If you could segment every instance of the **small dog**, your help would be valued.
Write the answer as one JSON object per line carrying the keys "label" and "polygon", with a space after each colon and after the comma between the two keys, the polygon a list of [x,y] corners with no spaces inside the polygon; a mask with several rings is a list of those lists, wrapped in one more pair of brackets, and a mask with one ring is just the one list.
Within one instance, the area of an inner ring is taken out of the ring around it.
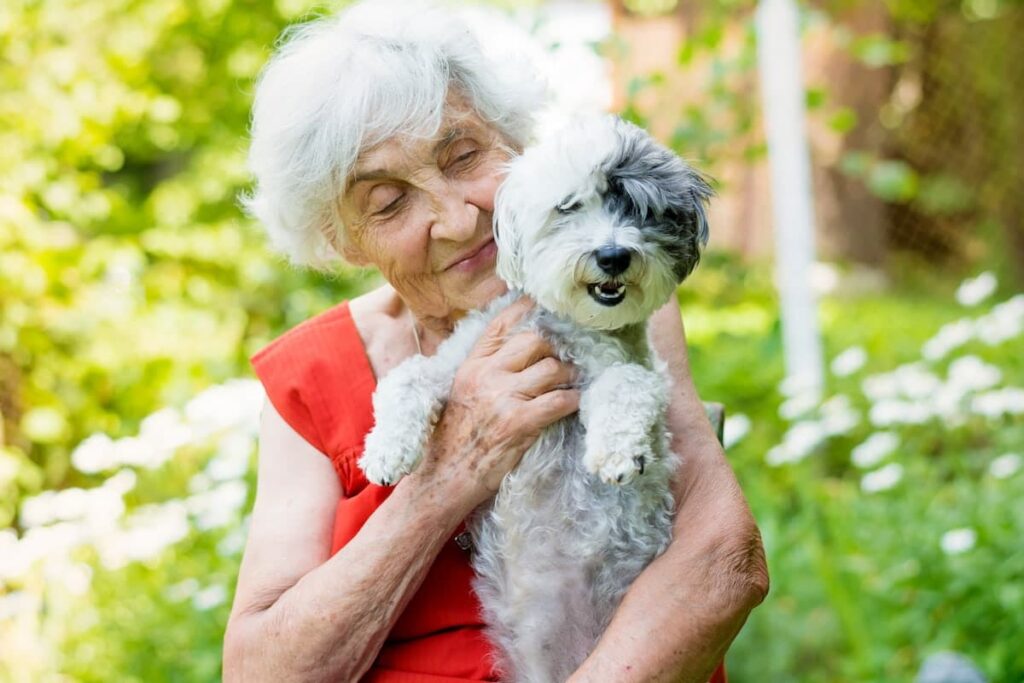
{"label": "small dog", "polygon": [[360,466],[373,483],[392,484],[418,466],[458,368],[491,318],[524,292],[539,304],[520,325],[541,332],[563,360],[573,362],[580,372],[581,410],[547,428],[503,481],[494,500],[478,509],[469,521],[478,594],[504,680],[539,683],[565,681],[593,649],[632,580],[670,543],[674,503],[669,482],[679,460],[670,450],[665,421],[670,382],[665,367],[648,345],[646,322],[696,265],[708,235],[706,205],[713,193],[705,178],[636,126],[611,116],[587,119],[530,148],[513,161],[496,197],[495,236],[498,247],[497,272],[513,290],[482,311],[466,317],[432,357],[413,356],[382,380],[374,396],[376,425],[367,437]]}

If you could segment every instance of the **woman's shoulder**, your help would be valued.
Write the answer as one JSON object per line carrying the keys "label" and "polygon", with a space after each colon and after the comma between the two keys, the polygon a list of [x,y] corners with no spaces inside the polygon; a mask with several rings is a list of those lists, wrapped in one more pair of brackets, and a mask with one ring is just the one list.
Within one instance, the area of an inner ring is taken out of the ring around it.
{"label": "woman's shoulder", "polygon": [[361,329],[355,319],[364,319],[361,310],[365,306],[355,300],[340,303],[290,329],[253,355],[251,361],[255,373],[262,383],[271,402],[285,421],[310,444],[335,460],[346,449],[360,443],[372,420],[372,393],[375,387],[375,376],[364,348]]}

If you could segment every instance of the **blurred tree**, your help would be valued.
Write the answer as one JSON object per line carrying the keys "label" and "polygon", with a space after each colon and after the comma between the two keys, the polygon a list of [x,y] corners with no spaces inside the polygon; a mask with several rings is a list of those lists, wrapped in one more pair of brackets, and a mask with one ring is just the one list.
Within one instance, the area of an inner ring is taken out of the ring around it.
{"label": "blurred tree", "polygon": [[[21,487],[62,486],[79,477],[68,469],[69,447],[96,430],[116,435],[133,430],[140,419],[160,405],[180,403],[207,384],[247,372],[246,355],[278,332],[350,293],[357,274],[345,270],[333,279],[295,271],[267,252],[259,229],[240,215],[235,198],[249,180],[245,165],[246,130],[253,80],[281,29],[307,12],[313,3],[301,0],[267,3],[250,0],[118,0],[68,3],[15,0],[0,5],[0,204],[0,407],[3,417],[2,446],[26,474],[16,480]],[[16,489],[0,497],[0,526],[13,520]]]}

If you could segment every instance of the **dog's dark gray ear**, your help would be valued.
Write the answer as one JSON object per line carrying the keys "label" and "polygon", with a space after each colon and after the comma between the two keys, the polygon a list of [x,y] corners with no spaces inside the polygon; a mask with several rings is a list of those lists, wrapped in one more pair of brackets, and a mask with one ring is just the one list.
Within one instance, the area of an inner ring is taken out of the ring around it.
{"label": "dog's dark gray ear", "polygon": [[621,194],[628,204],[626,211],[635,215],[646,234],[673,257],[676,273],[680,281],[690,273],[699,261],[701,251],[708,241],[709,233],[707,206],[714,193],[708,178],[684,162],[673,152],[656,141],[644,130],[630,123],[618,121],[617,131],[620,137],[620,150],[609,162],[606,171],[609,184],[614,191]]}
{"label": "dog's dark gray ear", "polygon": [[680,280],[689,275],[699,262],[700,256],[709,239],[709,223],[707,213],[708,204],[715,193],[708,178],[675,156],[675,159],[682,168],[676,171],[672,184],[679,189],[669,195],[664,215],[665,221],[676,228],[678,236],[685,244],[681,259],[677,263],[676,270]]}

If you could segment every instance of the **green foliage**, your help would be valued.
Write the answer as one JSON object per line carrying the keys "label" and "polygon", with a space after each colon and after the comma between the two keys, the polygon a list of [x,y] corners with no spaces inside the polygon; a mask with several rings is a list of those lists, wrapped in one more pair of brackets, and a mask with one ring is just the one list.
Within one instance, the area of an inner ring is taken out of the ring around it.
{"label": "green foliage", "polygon": [[[313,8],[308,0],[251,1],[159,0],[60,3],[17,0],[0,4],[0,260],[0,541],[26,531],[22,503],[39,492],[94,487],[104,480],[101,473],[84,473],[69,466],[72,448],[90,434],[137,434],[142,420],[163,405],[179,406],[207,386],[248,373],[247,356],[281,331],[365,287],[371,274],[345,270],[331,279],[294,270],[267,251],[259,228],[239,214],[235,196],[246,186],[245,141],[253,79],[282,28]],[[221,556],[207,547],[215,535],[197,533],[194,542],[147,565],[107,573],[96,567],[89,595],[64,595],[61,576],[32,575],[0,586],[0,599],[6,607],[39,603],[46,615],[11,617],[0,607],[0,680],[40,680],[58,670],[80,680],[214,680],[218,675],[224,605],[208,611],[185,609],[160,597],[167,583],[189,576],[233,586],[238,553]],[[158,503],[182,493],[202,460],[183,456],[151,477],[141,477],[127,504]],[[77,550],[71,574],[95,566]]]}
{"label": "green foliage", "polygon": [[[871,415],[878,402],[865,391],[872,379],[917,361],[941,380],[960,356],[974,356],[1001,371],[1000,385],[1020,387],[1024,380],[1024,362],[1017,351],[1019,336],[1001,343],[974,339],[939,360],[922,360],[922,346],[945,324],[966,315],[964,309],[953,302],[949,286],[926,280],[925,287],[908,286],[891,293],[840,292],[823,300],[822,319],[830,358],[855,345],[866,351],[867,365],[847,376],[830,376],[827,398],[846,397],[857,423],[846,431],[825,439],[794,462],[771,466],[765,459],[797,425],[812,423],[830,409],[809,407],[790,420],[779,418],[787,399],[776,390],[782,378],[780,329],[767,272],[744,268],[720,256],[703,265],[683,289],[683,307],[695,378],[703,399],[726,402],[733,421],[739,413],[750,419],[750,432],[728,452],[763,532],[773,584],[767,601],[756,610],[728,656],[731,681],[910,681],[926,655],[947,648],[966,653],[995,681],[1010,683],[1024,677],[1024,660],[1017,645],[1024,636],[1022,613],[1024,557],[1019,541],[1024,529],[1024,471],[1000,479],[992,463],[1001,455],[1020,452],[1024,429],[1019,413],[986,418],[967,409],[963,421],[931,418],[920,424],[873,425]],[[868,469],[851,463],[851,451],[876,431],[890,431],[899,437],[896,451]],[[889,464],[900,465],[903,477],[889,490],[865,490],[865,477]],[[973,547],[961,552],[943,551],[943,534],[962,528],[977,534]],[[707,334],[705,311],[750,321],[743,332],[712,323]],[[988,315],[985,309],[966,314],[969,321]]]}
{"label": "green foliage", "polygon": [[[348,293],[358,274],[346,272],[331,280],[293,271],[268,254],[258,229],[239,215],[235,197],[248,181],[244,163],[245,135],[252,80],[280,29],[301,8],[238,1],[213,3],[160,0],[146,3],[5,3],[0,13],[0,87],[5,92],[0,107],[0,261],[0,373],[6,401],[0,402],[9,457],[43,477],[22,476],[18,487],[63,486],[76,480],[67,467],[68,447],[96,430],[116,435],[136,428],[140,419],[159,405],[180,403],[205,385],[244,373],[247,356],[285,324],[297,322]],[[0,517],[11,520],[7,496]]]}

